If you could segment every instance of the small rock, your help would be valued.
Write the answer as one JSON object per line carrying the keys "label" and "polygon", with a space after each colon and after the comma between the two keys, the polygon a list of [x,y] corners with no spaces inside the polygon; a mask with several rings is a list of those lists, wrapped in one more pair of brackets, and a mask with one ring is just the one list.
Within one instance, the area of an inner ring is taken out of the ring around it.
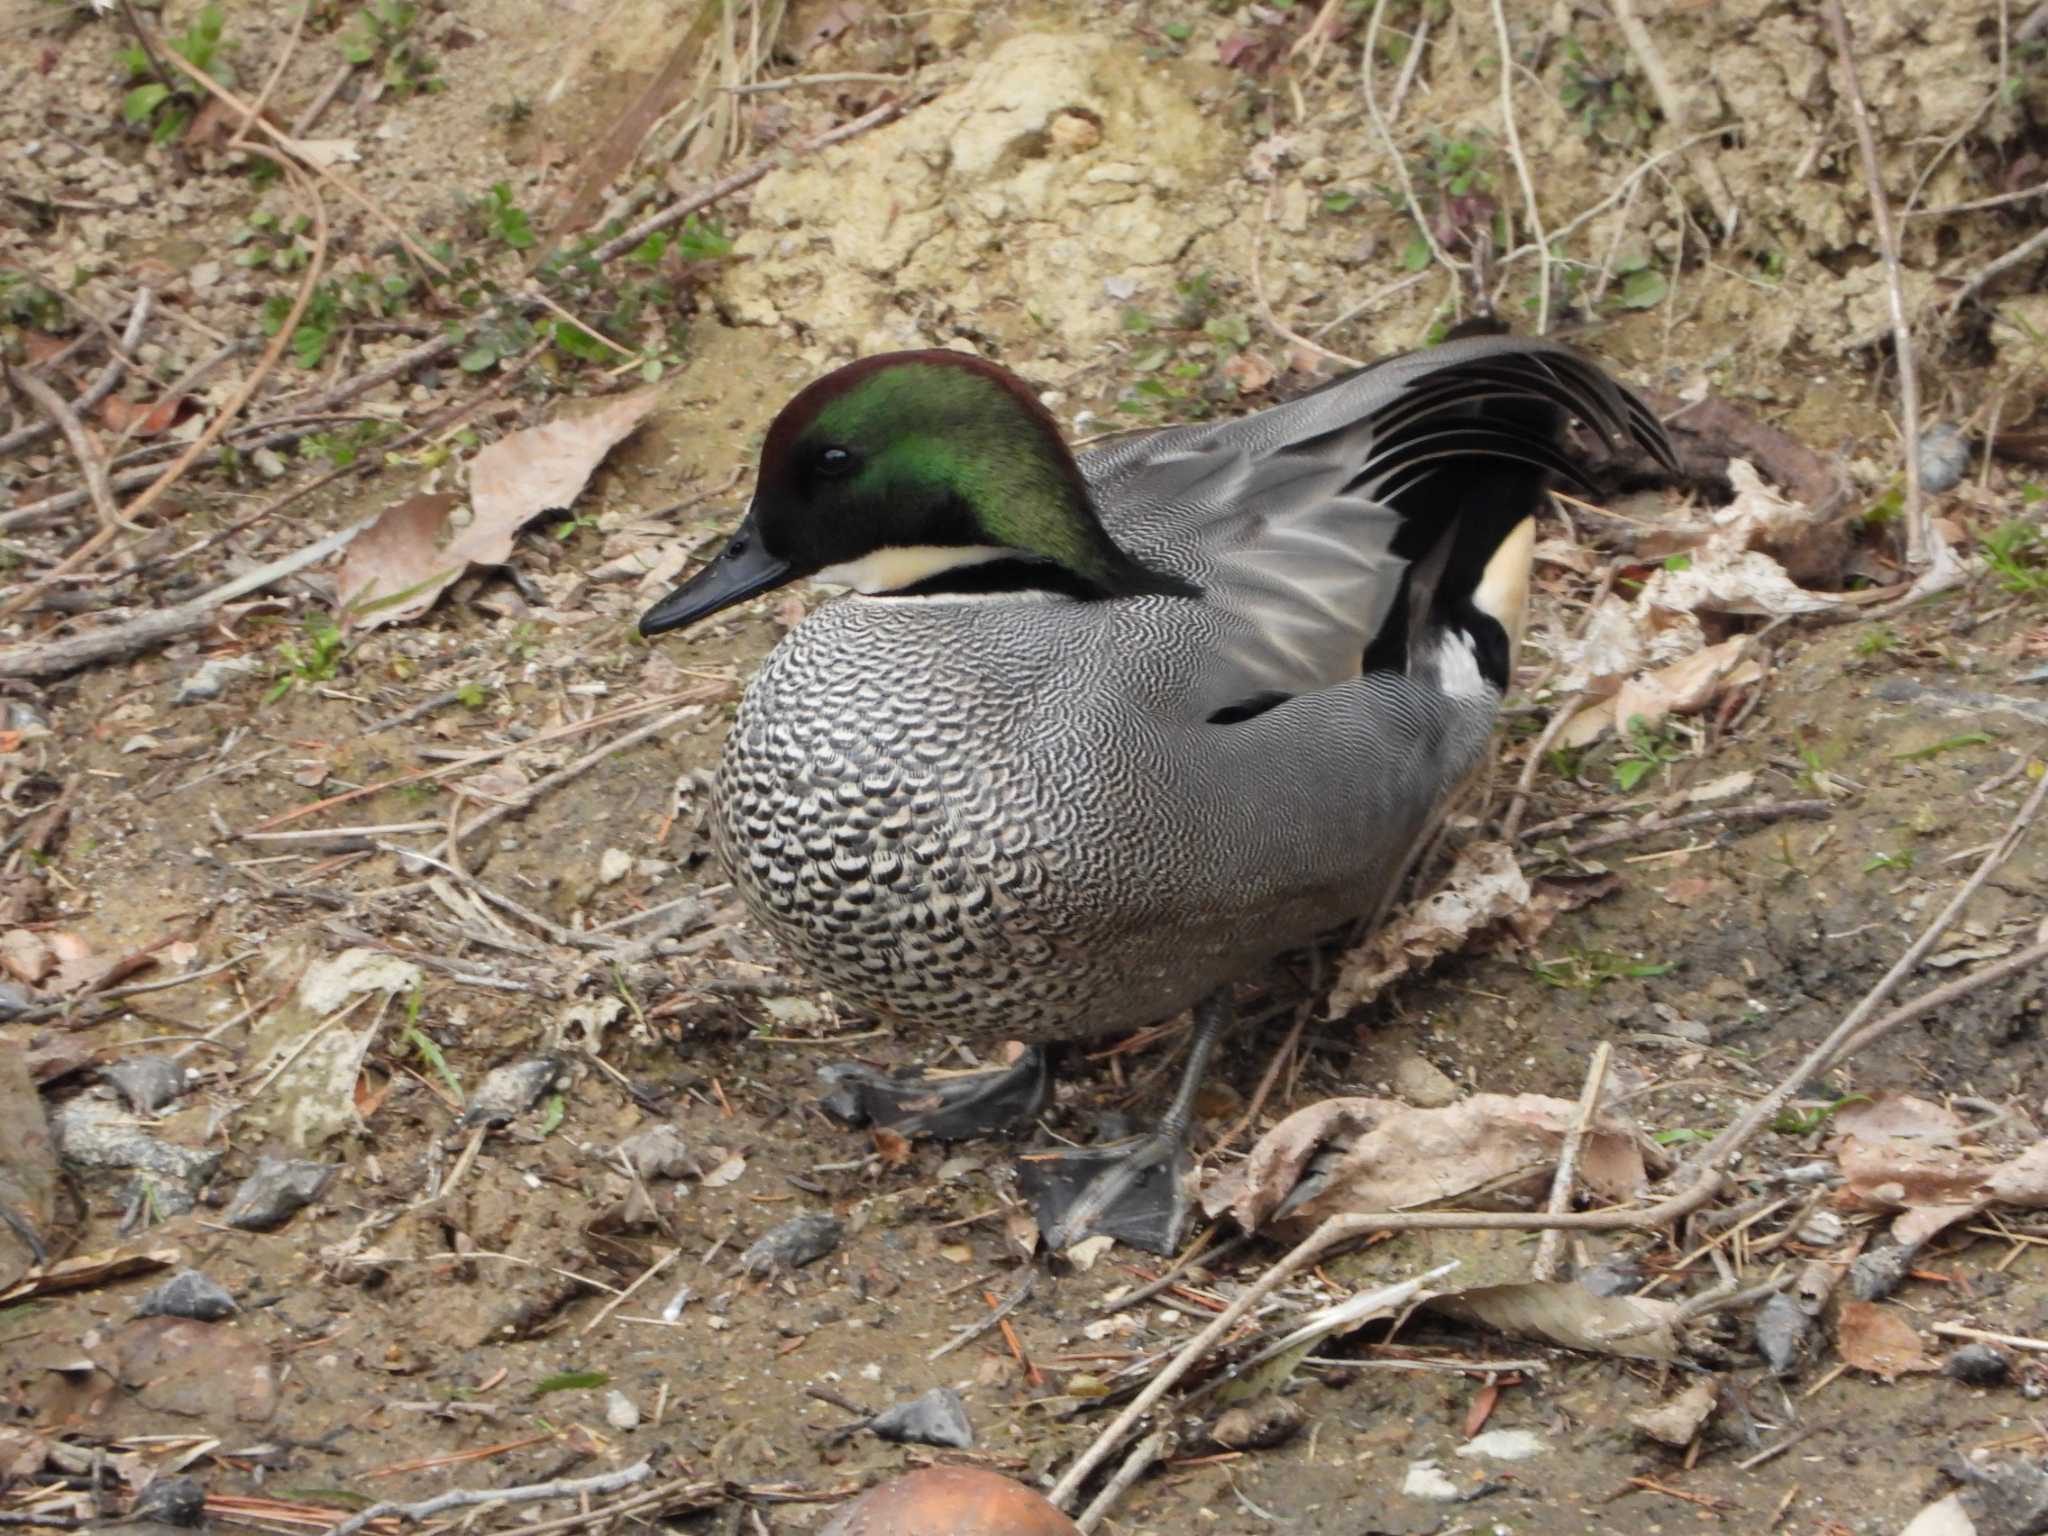
{"label": "small rock", "polygon": [[1461,1502],[1465,1497],[1465,1491],[1433,1461],[1425,1460],[1410,1464],[1403,1481],[1402,1492],[1407,1497],[1438,1502]]}
{"label": "small rock", "polygon": [[289,1160],[265,1156],[237,1189],[220,1218],[225,1224],[241,1230],[267,1231],[283,1224],[295,1213],[318,1197],[336,1170],[335,1166],[300,1160]]}
{"label": "small rock", "polygon": [[2011,1358],[1997,1347],[1986,1343],[1973,1343],[1958,1349],[1950,1355],[1944,1365],[1945,1374],[1968,1385],[1986,1387],[2002,1385],[2010,1376]]}
{"label": "small rock", "polygon": [[0,1021],[11,1020],[37,1006],[35,999],[22,987],[12,981],[0,981]]}
{"label": "small rock", "polygon": [[613,1389],[608,1392],[606,1400],[606,1421],[613,1429],[623,1432],[628,1432],[638,1428],[641,1421],[640,1411],[635,1403],[621,1391]]}
{"label": "small rock", "polygon": [[1939,423],[1922,434],[1919,445],[1921,489],[1933,495],[1954,489],[1967,472],[1971,456],[1970,442],[1960,427],[1951,423]]}
{"label": "small rock", "polygon": [[538,1056],[507,1063],[489,1072],[472,1095],[463,1120],[464,1125],[503,1126],[535,1105],[556,1081],[563,1064],[555,1056]]}
{"label": "small rock", "polygon": [[266,447],[254,449],[250,456],[253,463],[259,473],[269,480],[280,479],[289,470],[285,460],[273,449]]}
{"label": "small rock", "polygon": [[124,1523],[152,1519],[175,1527],[196,1527],[203,1524],[205,1489],[196,1479],[182,1476],[157,1476],[143,1489],[130,1507]]}
{"label": "small rock", "polygon": [[1073,155],[1092,148],[1101,143],[1102,133],[1100,125],[1089,117],[1077,112],[1061,112],[1052,118],[1047,128],[1047,138],[1053,153],[1061,155]]}
{"label": "small rock", "polygon": [[1664,1444],[1681,1448],[1690,1444],[1713,1412],[1718,1396],[1718,1385],[1712,1377],[1701,1377],[1662,1404],[1629,1415],[1630,1423],[1645,1435]]}
{"label": "small rock", "polygon": [[1520,1429],[1501,1429],[1484,1432],[1457,1448],[1456,1454],[1463,1458],[1482,1458],[1506,1462],[1517,1462],[1534,1459],[1546,1454],[1550,1448],[1544,1437],[1532,1431]]}
{"label": "small rock", "polygon": [[1619,1259],[1605,1259],[1578,1274],[1579,1284],[1595,1296],[1606,1297],[1632,1294],[1644,1285],[1647,1277],[1641,1267],[1628,1261]]}
{"label": "small rock", "polygon": [[838,1247],[844,1236],[844,1225],[830,1215],[807,1213],[790,1219],[773,1228],[745,1251],[739,1261],[740,1272],[749,1275],[765,1270],[800,1268],[828,1255]]}
{"label": "small rock", "polygon": [[134,1057],[115,1062],[103,1069],[101,1076],[116,1089],[133,1110],[144,1113],[155,1113],[175,1101],[185,1090],[188,1080],[187,1070],[179,1063],[167,1057]]}
{"label": "small rock", "polygon": [[1888,1296],[1902,1283],[1917,1251],[1915,1246],[1898,1245],[1861,1254],[1849,1265],[1845,1278],[1849,1294],[1856,1300],[1876,1301]]}
{"label": "small rock", "polygon": [[616,1149],[643,1179],[679,1179],[694,1170],[688,1159],[686,1144],[679,1129],[663,1121],[619,1143]]}
{"label": "small rock", "polygon": [[919,1443],[959,1449],[969,1449],[975,1441],[963,1398],[951,1387],[934,1387],[913,1400],[894,1405],[874,1417],[867,1426],[881,1438],[900,1443]]}
{"label": "small rock", "polygon": [[616,884],[632,871],[634,866],[634,856],[625,850],[608,847],[600,857],[598,879],[600,885]]}
{"label": "small rock", "polygon": [[1218,1417],[1209,1430],[1209,1438],[1215,1445],[1228,1450],[1247,1450],[1271,1448],[1286,1443],[1299,1431],[1305,1420],[1304,1409],[1292,1398],[1266,1397],[1255,1402],[1231,1408]]}
{"label": "small rock", "polygon": [[1755,1345],[1774,1373],[1782,1377],[1795,1374],[1801,1364],[1807,1338],[1812,1326],[1812,1318],[1795,1298],[1781,1292],[1767,1298],[1758,1312],[1753,1331]]}
{"label": "small rock", "polygon": [[143,1295],[137,1306],[137,1316],[167,1316],[188,1318],[208,1322],[218,1321],[238,1311],[237,1303],[223,1287],[199,1271],[186,1268]]}
{"label": "small rock", "polygon": [[176,704],[213,700],[219,698],[231,678],[258,670],[258,664],[252,660],[241,658],[219,658],[206,661],[181,680],[174,691],[172,702]]}
{"label": "small rock", "polygon": [[1846,1225],[1842,1217],[1834,1212],[1826,1210],[1816,1210],[1809,1215],[1800,1227],[1796,1235],[1800,1241],[1817,1247],[1830,1247],[1841,1241],[1846,1231]]}
{"label": "small rock", "polygon": [[1459,1095],[1456,1084],[1436,1066],[1420,1055],[1411,1054],[1402,1057],[1395,1063],[1392,1073],[1392,1086],[1399,1097],[1418,1108],[1440,1108],[1455,1102]]}

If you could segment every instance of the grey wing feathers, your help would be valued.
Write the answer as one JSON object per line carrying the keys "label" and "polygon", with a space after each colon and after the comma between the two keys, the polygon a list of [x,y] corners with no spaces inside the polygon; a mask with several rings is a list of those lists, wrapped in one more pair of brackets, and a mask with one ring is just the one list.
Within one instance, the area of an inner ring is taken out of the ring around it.
{"label": "grey wing feathers", "polygon": [[1561,447],[1562,417],[1575,415],[1607,442],[1632,441],[1669,464],[1669,447],[1652,412],[1591,362],[1556,344],[1483,335],[1384,360],[1274,409],[1226,423],[1175,428],[1106,446],[1079,460],[1110,531],[1134,556],[1201,583],[1210,603],[1233,616],[1204,697],[1298,692],[1357,675],[1362,657],[1392,610],[1410,563],[1434,544],[1439,524],[1457,508],[1431,509],[1428,489],[1433,471],[1482,457],[1525,469],[1503,477],[1506,495],[1531,496],[1526,467],[1576,480],[1577,469]]}

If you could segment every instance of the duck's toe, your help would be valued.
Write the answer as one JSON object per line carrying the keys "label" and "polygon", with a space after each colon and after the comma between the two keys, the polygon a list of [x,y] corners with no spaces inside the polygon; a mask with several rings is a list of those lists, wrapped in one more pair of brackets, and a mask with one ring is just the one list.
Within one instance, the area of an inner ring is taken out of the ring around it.
{"label": "duck's toe", "polygon": [[1033,1203],[1034,1213],[1049,1251],[1059,1252],[1090,1235],[1106,1235],[1157,1255],[1177,1253],[1190,1205],[1188,1184],[1191,1161],[1184,1134],[1169,1129],[1108,1146],[1029,1154],[1018,1162],[1019,1187]]}
{"label": "duck's toe", "polygon": [[966,1073],[948,1077],[894,1076],[849,1062],[823,1067],[819,1076],[829,1085],[821,1107],[845,1125],[886,1127],[907,1136],[927,1136],[947,1140],[971,1138],[1031,1122],[1043,1111],[1051,1095],[1051,1074],[1046,1050],[1028,1047],[1011,1066],[994,1071]]}

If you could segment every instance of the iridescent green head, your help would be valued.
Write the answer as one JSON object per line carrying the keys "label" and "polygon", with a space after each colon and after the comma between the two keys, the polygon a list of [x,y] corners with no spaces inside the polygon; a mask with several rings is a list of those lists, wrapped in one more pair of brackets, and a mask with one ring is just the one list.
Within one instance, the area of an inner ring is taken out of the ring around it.
{"label": "iridescent green head", "polygon": [[1020,379],[993,365],[954,351],[927,350],[882,355],[848,365],[804,388],[778,415],[767,434],[750,514],[720,556],[641,619],[644,635],[682,627],[747,597],[802,577],[818,576],[869,592],[936,592],[959,586],[988,589],[1039,587],[1090,598],[1194,590],[1178,579],[1149,569],[1121,550],[1103,528],[1080,472],[1049,414]]}

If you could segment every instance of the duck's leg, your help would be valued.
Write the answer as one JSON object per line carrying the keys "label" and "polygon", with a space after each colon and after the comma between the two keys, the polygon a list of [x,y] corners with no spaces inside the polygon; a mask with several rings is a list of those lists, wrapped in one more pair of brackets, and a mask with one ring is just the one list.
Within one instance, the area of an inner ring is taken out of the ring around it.
{"label": "duck's leg", "polygon": [[1047,1248],[1056,1252],[1091,1234],[1106,1234],[1158,1255],[1176,1253],[1190,1203],[1187,1176],[1190,1160],[1187,1144],[1197,1095],[1214,1048],[1235,1018],[1230,990],[1225,986],[1196,1005],[1194,1032],[1183,1074],[1172,1101],[1156,1128],[1144,1136],[1108,1146],[1025,1156],[1019,1163],[1019,1185],[1030,1198]]}
{"label": "duck's leg", "polygon": [[1050,1098],[1051,1073],[1046,1050],[1031,1045],[1010,1066],[992,1071],[965,1073],[950,1078],[894,1077],[850,1062],[828,1066],[819,1075],[830,1085],[821,1107],[843,1124],[885,1126],[907,1136],[923,1135],[951,1141],[977,1136],[1035,1120]]}

